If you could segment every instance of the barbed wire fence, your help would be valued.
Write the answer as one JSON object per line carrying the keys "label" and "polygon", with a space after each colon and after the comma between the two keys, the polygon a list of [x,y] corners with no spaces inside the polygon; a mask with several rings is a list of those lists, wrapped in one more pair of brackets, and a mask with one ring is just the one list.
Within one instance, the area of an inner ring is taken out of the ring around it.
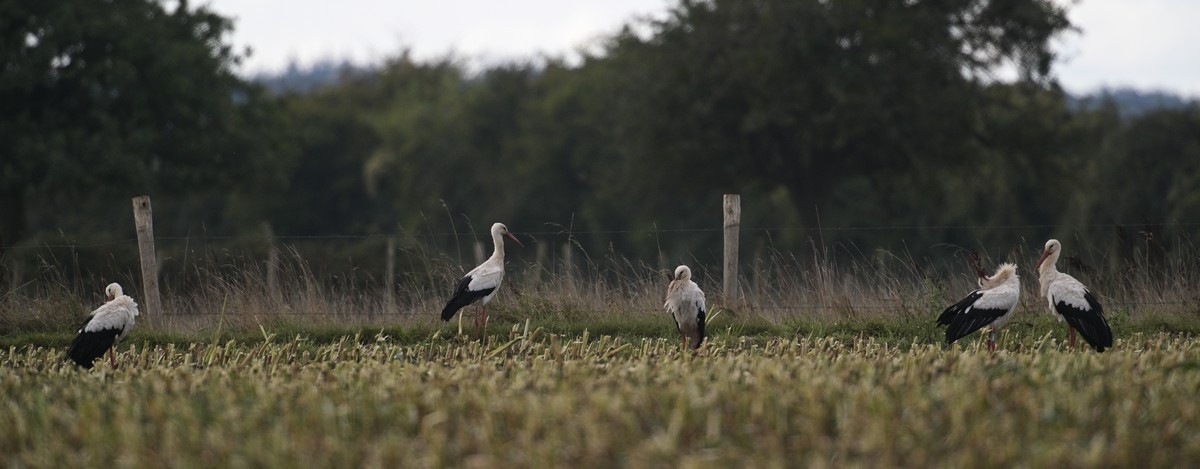
{"label": "barbed wire fence", "polygon": [[[720,268],[714,268],[721,276],[707,275],[708,289],[720,303],[758,311],[817,311],[839,308],[868,311],[885,311],[904,301],[893,297],[858,297],[833,301],[776,303],[760,301],[761,295],[746,301],[743,290],[761,291],[758,258],[744,264],[739,256],[739,237],[766,237],[793,232],[815,233],[835,239],[839,233],[881,232],[894,233],[928,230],[1003,230],[1019,232],[1050,231],[1060,227],[1046,224],[976,226],[968,225],[922,226],[893,226],[743,227],[740,223],[740,198],[727,196],[722,207],[724,224],[716,227],[601,230],[576,230],[564,227],[519,232],[522,236],[536,240],[534,259],[525,270],[536,270],[539,280],[545,272],[569,283],[587,278],[577,278],[575,254],[587,256],[578,240],[598,236],[644,235],[654,237],[677,235],[721,236],[724,240]],[[7,253],[17,254],[53,250],[89,250],[136,249],[145,310],[166,313],[159,286],[161,249],[156,249],[155,244],[184,244],[183,257],[193,244],[230,242],[266,245],[266,259],[262,261],[268,293],[279,295],[280,245],[305,242],[318,243],[376,241],[387,246],[380,257],[386,259],[385,267],[369,275],[382,281],[380,293],[384,305],[394,305],[398,279],[413,272],[397,272],[396,252],[403,237],[428,240],[463,237],[462,232],[428,230],[417,233],[395,234],[275,234],[265,222],[259,235],[219,236],[186,236],[154,235],[148,196],[133,198],[137,237],[78,243],[67,242],[20,246],[0,245],[0,262]],[[1123,298],[1107,297],[1111,305],[1118,308],[1153,307],[1193,307],[1200,304],[1200,296],[1192,294],[1169,299]],[[481,262],[485,254],[485,240],[469,235],[475,263]],[[658,270],[665,286],[666,278],[661,272],[671,268],[660,253],[659,259],[643,264],[646,270]],[[432,254],[462,265],[462,255],[456,260],[446,252],[431,253],[418,250],[415,255]],[[1117,224],[1095,224],[1081,227],[1085,229],[1111,229]],[[627,308],[634,312],[657,313],[659,307]],[[385,306],[378,315],[406,314]],[[325,315],[320,311],[291,311],[293,315]],[[1176,222],[1173,227],[1196,228],[1200,223]],[[740,275],[737,268],[755,264],[748,275]],[[187,314],[207,315],[224,314],[216,311],[191,311]],[[604,309],[574,308],[578,311],[600,313]],[[1031,273],[1025,281],[1036,286],[1036,276]],[[917,266],[913,273],[918,276],[925,275]],[[291,257],[300,258],[300,254],[293,249]],[[127,275],[128,280],[138,279],[139,275]],[[9,285],[9,291],[17,290],[18,285]],[[88,290],[82,285],[77,285],[81,292]],[[582,262],[595,264],[589,257]],[[1184,282],[1195,282],[1194,276]],[[954,250],[966,249],[950,246]]]}

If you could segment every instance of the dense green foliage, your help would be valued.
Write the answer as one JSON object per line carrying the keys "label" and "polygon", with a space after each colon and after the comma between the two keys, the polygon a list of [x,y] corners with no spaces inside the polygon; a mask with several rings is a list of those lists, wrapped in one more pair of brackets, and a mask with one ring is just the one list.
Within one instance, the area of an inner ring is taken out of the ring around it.
{"label": "dense green foliage", "polygon": [[[810,240],[926,256],[945,244],[980,247],[1003,253],[1015,248],[1036,249],[1047,236],[1079,236],[1092,251],[1113,259],[1156,259],[1195,236],[1200,205],[1200,109],[1195,106],[1123,118],[1110,106],[1073,106],[1054,80],[1052,40],[1072,30],[1063,5],[1045,0],[944,2],[873,0],[681,0],[664,19],[633,23],[574,63],[556,60],[499,65],[472,72],[452,58],[422,63],[401,52],[370,73],[348,74],[336,85],[271,97],[229,72],[240,56],[225,43],[230,21],[184,2],[171,12],[155,1],[0,3],[6,69],[0,91],[0,202],[5,246],[127,240],[132,234],[128,197],[148,192],[155,198],[157,234],[194,238],[162,248],[186,260],[185,247],[264,247],[258,240],[209,242],[209,237],[257,234],[265,221],[278,233],[296,235],[430,233],[420,243],[438,253],[462,250],[461,239],[437,234],[456,231],[471,239],[491,221],[503,220],[517,232],[537,232],[551,244],[576,243],[592,254],[614,251],[628,258],[712,261],[719,250],[719,231],[690,232],[663,239],[654,230],[718,228],[721,193],[743,193],[743,227],[779,229],[743,236],[745,250],[811,253]],[[324,243],[303,251],[334,271],[379,265],[380,240]],[[61,254],[76,264],[121,274],[133,268],[131,245],[121,244]],[[10,251],[5,269],[29,272],[38,265],[35,256]],[[567,228],[589,234],[569,240],[548,234]]]}
{"label": "dense green foliage", "polygon": [[[185,0],[172,10],[153,0],[34,2],[7,0],[0,3],[0,53],[5,67],[0,79],[0,156],[0,235],[9,243],[61,229],[73,234],[94,230],[106,233],[123,233],[131,196],[146,193],[177,201],[174,212],[212,206],[232,188],[256,182],[277,165],[283,148],[278,141],[282,120],[260,89],[232,74],[239,57],[224,41],[233,23],[203,7],[191,8]],[[124,214],[113,221],[99,215]]]}

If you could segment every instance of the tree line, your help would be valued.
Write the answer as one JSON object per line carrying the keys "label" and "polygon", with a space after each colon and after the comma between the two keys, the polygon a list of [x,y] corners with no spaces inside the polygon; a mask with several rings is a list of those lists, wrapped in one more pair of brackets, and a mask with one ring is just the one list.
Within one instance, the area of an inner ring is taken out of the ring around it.
{"label": "tree line", "polygon": [[[634,21],[576,62],[553,58],[470,70],[455,56],[423,62],[402,51],[366,73],[347,73],[332,85],[276,94],[232,72],[244,55],[227,44],[234,23],[204,6],[148,0],[30,2],[0,0],[0,50],[7,68],[0,78],[0,205],[4,246],[26,246],[127,238],[132,231],[129,197],[148,193],[155,199],[157,234],[229,236],[260,233],[265,221],[279,234],[373,234],[441,226],[464,231],[504,220],[516,232],[563,229],[597,232],[578,241],[584,249],[640,257],[715,252],[720,232],[694,233],[667,241],[646,238],[645,231],[718,226],[721,194],[743,194],[743,227],[781,228],[771,247],[803,251],[817,235],[853,246],[930,252],[935,244],[1005,248],[1021,242],[1088,232],[1105,250],[1128,256],[1151,245],[1165,253],[1196,235],[1200,200],[1200,111],[1196,104],[1123,117],[1111,100],[1080,106],[1055,81],[1053,39],[1073,32],[1065,5],[1042,0],[940,2],[876,0],[679,0],[663,19]],[[431,240],[448,250],[453,239]]]}

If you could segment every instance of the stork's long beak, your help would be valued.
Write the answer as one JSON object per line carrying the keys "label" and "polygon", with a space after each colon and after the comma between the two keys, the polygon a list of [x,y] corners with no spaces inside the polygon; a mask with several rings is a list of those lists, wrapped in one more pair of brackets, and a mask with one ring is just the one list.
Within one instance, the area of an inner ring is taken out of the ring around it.
{"label": "stork's long beak", "polygon": [[524,247],[522,243],[513,235],[512,236],[511,232],[507,232],[503,234],[509,238],[518,245],[522,247]]}
{"label": "stork's long beak", "polygon": [[1043,262],[1047,259],[1050,254],[1049,250],[1045,250],[1042,255],[1039,259],[1037,263],[1035,264],[1037,268],[1040,268]]}
{"label": "stork's long beak", "polygon": [[111,301],[115,299],[116,298],[112,295],[106,295],[106,301]]}

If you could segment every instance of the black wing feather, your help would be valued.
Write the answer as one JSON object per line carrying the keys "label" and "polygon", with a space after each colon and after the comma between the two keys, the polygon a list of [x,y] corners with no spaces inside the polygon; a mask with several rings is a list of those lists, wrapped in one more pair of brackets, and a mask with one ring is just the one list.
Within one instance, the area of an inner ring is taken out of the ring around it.
{"label": "black wing feather", "polygon": [[461,279],[456,288],[454,294],[442,311],[441,318],[445,321],[451,319],[458,310],[471,304],[486,296],[495,290],[495,288],[491,288],[475,291],[470,291],[468,287],[473,278],[470,276],[466,276]]}
{"label": "black wing feather", "polygon": [[937,325],[950,325],[954,317],[962,313],[983,295],[982,290],[977,290],[972,292],[955,304],[950,306],[943,311],[937,320]]}
{"label": "black wing feather", "polygon": [[1107,348],[1111,348],[1113,344],[1113,337],[1112,332],[1104,317],[1102,307],[1093,293],[1085,289],[1084,297],[1091,310],[1087,311],[1073,307],[1062,301],[1056,301],[1055,310],[1098,352],[1102,352]]}
{"label": "black wing feather", "polygon": [[970,311],[955,318],[951,323],[947,329],[946,334],[947,343],[951,343],[984,327],[992,323],[997,319],[1007,313],[1007,310],[999,309],[982,309],[972,308]]}
{"label": "black wing feather", "polygon": [[85,369],[93,368],[93,362],[114,346],[117,338],[121,334],[121,329],[113,328],[89,332],[80,327],[78,335],[74,338],[67,352],[67,357]]}
{"label": "black wing feather", "polygon": [[973,307],[974,303],[983,296],[983,292],[978,289],[959,302],[946,309],[938,319],[938,324],[948,326],[946,332],[946,343],[952,343],[963,337],[972,333],[990,324],[1008,312],[1004,309],[983,309]]}

